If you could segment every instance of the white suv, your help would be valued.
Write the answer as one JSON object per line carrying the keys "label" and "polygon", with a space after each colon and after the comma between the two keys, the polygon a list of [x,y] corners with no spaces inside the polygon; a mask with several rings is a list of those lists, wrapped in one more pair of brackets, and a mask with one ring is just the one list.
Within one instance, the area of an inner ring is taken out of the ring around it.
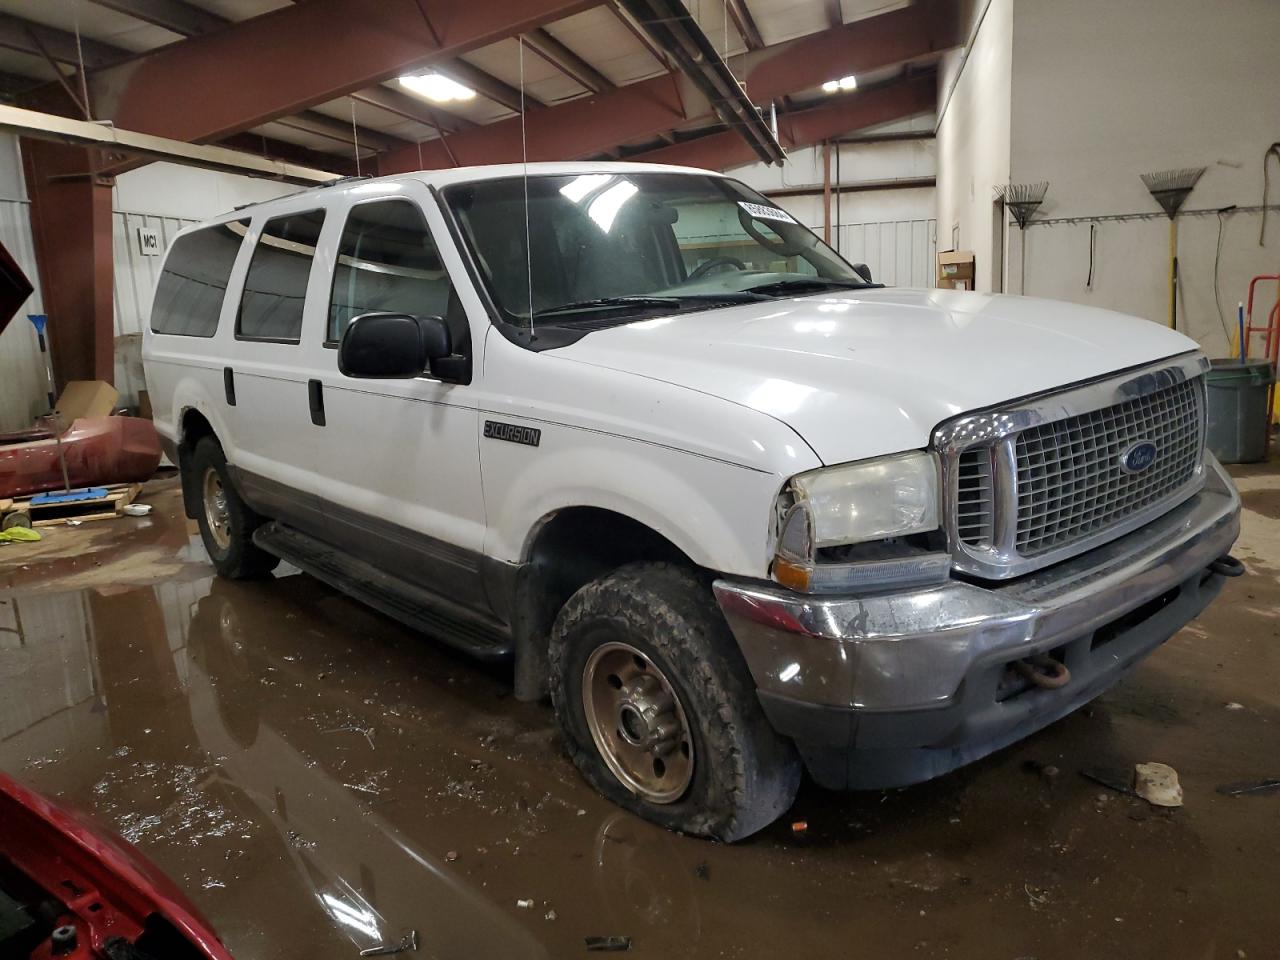
{"label": "white suv", "polygon": [[220,574],[234,578],[268,574],[280,558],[403,621],[482,658],[511,658],[518,697],[551,696],[571,755],[586,779],[617,802],[671,829],[735,840],[761,828],[789,808],[803,768],[829,788],[893,787],[933,778],[1024,736],[1092,699],[1200,611],[1240,566],[1227,554],[1238,533],[1238,496],[1205,445],[1204,359],[1184,336],[1146,321],[1074,305],[940,290],[885,290],[758,193],[716,173],[651,165],[564,163],[446,170],[338,184],[240,210],[179,234],[166,258],[143,351],[157,425],[183,475],[185,503]]}

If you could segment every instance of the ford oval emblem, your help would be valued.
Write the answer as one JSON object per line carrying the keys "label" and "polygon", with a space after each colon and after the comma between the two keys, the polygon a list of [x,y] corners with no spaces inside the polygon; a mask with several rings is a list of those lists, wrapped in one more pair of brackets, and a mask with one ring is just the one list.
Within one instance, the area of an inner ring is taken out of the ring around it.
{"label": "ford oval emblem", "polygon": [[1157,458],[1158,450],[1155,444],[1150,441],[1137,441],[1128,447],[1119,457],[1119,463],[1122,470],[1128,474],[1135,474],[1140,473],[1151,467]]}

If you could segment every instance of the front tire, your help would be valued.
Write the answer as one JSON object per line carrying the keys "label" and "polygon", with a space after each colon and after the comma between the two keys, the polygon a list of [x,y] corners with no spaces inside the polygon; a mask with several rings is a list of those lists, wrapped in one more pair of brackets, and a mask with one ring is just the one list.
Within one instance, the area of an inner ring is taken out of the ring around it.
{"label": "front tire", "polygon": [[564,606],[553,627],[550,650],[552,700],[573,761],[586,780],[609,799],[651,821],[676,831],[734,841],[748,836],[773,822],[791,806],[799,785],[801,765],[793,746],[771,729],[758,702],[753,681],[707,584],[693,570],[666,563],[629,564],[579,589]]}
{"label": "front tire", "polygon": [[198,496],[197,520],[204,545],[216,570],[221,576],[231,579],[248,579],[269,574],[279,564],[279,559],[257,547],[252,541],[253,531],[264,522],[240,497],[232,481],[222,449],[217,440],[211,436],[202,438],[196,445],[191,459],[192,485]]}

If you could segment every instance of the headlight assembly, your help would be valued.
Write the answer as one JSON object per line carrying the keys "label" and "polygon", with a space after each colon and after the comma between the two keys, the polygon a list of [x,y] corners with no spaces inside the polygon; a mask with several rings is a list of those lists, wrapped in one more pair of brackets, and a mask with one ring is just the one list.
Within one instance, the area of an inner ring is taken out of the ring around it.
{"label": "headlight assembly", "polygon": [[951,559],[945,552],[931,551],[907,539],[939,529],[939,472],[935,456],[922,450],[816,470],[793,477],[779,501],[780,519],[772,575],[777,582],[792,589],[807,592],[851,591],[938,582],[946,578]]}

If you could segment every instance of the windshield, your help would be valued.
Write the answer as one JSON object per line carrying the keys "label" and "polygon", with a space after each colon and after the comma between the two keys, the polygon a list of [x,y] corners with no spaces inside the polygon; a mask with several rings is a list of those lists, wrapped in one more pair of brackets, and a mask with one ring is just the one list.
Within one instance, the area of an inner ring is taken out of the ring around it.
{"label": "windshield", "polygon": [[815,235],[761,195],[736,182],[713,176],[667,173],[590,174],[528,177],[526,222],[526,180],[517,177],[462,184],[443,191],[493,300],[506,322],[528,327],[532,310],[534,323],[624,322],[656,311],[669,312],[870,284]]}

